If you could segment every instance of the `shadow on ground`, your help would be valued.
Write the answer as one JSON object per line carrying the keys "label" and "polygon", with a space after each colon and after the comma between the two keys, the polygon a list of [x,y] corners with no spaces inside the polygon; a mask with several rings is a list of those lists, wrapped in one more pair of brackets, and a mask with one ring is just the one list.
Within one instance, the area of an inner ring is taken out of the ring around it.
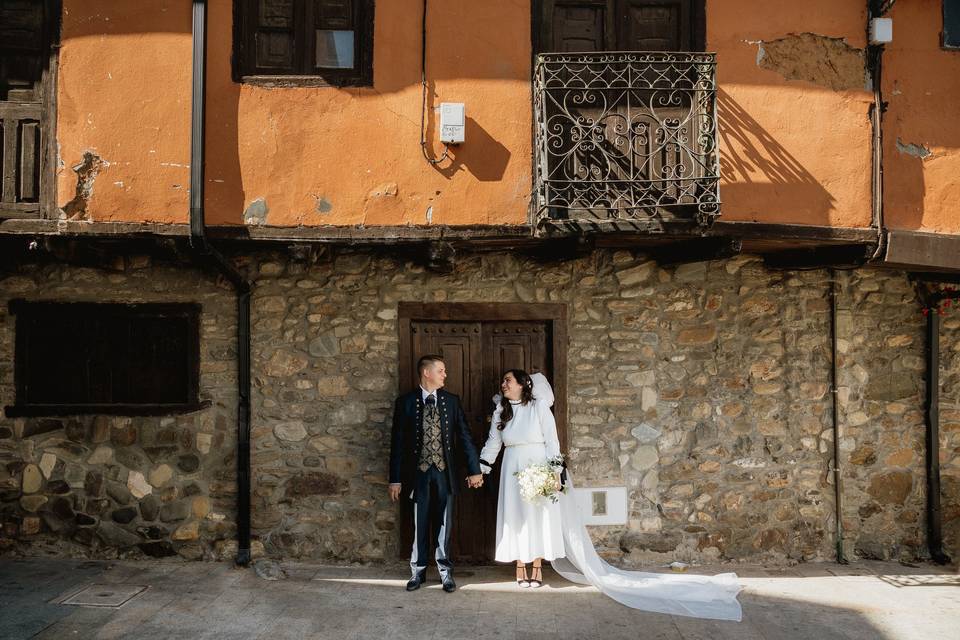
{"label": "shadow on ground", "polygon": [[[952,638],[960,611],[960,580],[954,575],[928,566],[906,571],[896,565],[877,563],[841,568],[831,565],[806,565],[786,570],[750,567],[737,569],[745,586],[740,598],[745,613],[742,623],[708,621],[635,611],[618,604],[590,588],[572,585],[550,571],[543,589],[520,591],[512,581],[511,568],[487,567],[459,571],[459,591],[445,595],[434,577],[421,591],[406,593],[404,567],[334,567],[284,562],[285,580],[266,581],[253,572],[223,564],[171,562],[90,562],[42,559],[0,559],[0,637],[9,639],[118,638],[155,639],[163,638],[278,639],[296,638],[457,639],[642,638],[646,640],[741,639],[844,639],[883,640]],[[147,590],[118,609],[64,606],[54,602],[91,584],[148,586]]]}

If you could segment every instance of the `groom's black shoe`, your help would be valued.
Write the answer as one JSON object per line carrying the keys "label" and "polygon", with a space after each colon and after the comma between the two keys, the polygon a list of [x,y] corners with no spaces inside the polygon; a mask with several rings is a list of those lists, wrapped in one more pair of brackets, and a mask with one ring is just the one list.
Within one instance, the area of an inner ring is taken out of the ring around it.
{"label": "groom's black shoe", "polygon": [[457,587],[452,575],[448,575],[442,579],[442,588],[444,592],[450,593],[454,592]]}
{"label": "groom's black shoe", "polygon": [[414,591],[420,588],[425,581],[425,572],[423,572],[415,575],[407,582],[406,587],[406,591]]}

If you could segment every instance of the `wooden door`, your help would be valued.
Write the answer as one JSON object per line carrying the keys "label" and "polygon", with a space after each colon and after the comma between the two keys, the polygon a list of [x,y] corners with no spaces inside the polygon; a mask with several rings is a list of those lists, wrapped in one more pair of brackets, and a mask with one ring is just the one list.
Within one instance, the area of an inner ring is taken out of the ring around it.
{"label": "wooden door", "polygon": [[[494,406],[491,399],[499,392],[500,377],[506,369],[521,368],[531,372],[543,372],[552,383],[553,373],[549,321],[480,321],[412,321],[409,326],[409,351],[401,365],[407,367],[406,379],[416,381],[416,362],[424,354],[438,354],[443,356],[448,374],[445,389],[460,396],[473,441],[479,451],[486,439]],[[499,460],[494,471],[485,478],[485,486],[479,490],[462,489],[456,503],[452,548],[454,561],[472,563],[490,562],[494,557],[499,470]],[[413,540],[412,511],[410,501],[403,501],[401,514],[401,555],[407,555]],[[565,443],[565,434],[561,428],[561,443]]]}

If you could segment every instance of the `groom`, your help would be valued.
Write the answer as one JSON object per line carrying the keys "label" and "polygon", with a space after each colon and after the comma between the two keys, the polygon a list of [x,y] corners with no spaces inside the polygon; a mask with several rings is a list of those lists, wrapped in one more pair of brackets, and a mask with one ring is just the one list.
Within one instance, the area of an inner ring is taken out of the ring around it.
{"label": "groom", "polygon": [[424,355],[417,364],[420,387],[396,399],[393,421],[389,475],[389,494],[392,501],[398,501],[402,493],[412,497],[414,504],[415,535],[410,564],[413,576],[406,584],[407,591],[414,591],[424,584],[431,538],[436,544],[435,558],[444,591],[450,593],[456,589],[449,557],[449,547],[454,499],[459,485],[456,473],[457,458],[464,458],[468,472],[467,485],[471,488],[479,488],[483,482],[477,454],[458,396],[442,390],[446,375],[445,365],[440,355]]}

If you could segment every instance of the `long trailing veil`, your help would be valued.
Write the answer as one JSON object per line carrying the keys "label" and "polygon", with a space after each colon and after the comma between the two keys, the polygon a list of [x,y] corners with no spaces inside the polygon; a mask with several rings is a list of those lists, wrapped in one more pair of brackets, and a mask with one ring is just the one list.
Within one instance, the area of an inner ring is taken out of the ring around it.
{"label": "long trailing veil", "polygon": [[[736,595],[742,588],[734,572],[710,576],[666,574],[619,570],[599,557],[585,526],[573,495],[573,480],[568,469],[567,474],[568,491],[560,496],[561,517],[566,556],[552,562],[553,568],[562,576],[571,582],[592,585],[606,595],[629,607],[646,611],[701,618],[740,621],[743,615]],[[552,388],[543,373],[531,374],[533,385],[533,394],[537,401],[552,406],[555,398]]]}

